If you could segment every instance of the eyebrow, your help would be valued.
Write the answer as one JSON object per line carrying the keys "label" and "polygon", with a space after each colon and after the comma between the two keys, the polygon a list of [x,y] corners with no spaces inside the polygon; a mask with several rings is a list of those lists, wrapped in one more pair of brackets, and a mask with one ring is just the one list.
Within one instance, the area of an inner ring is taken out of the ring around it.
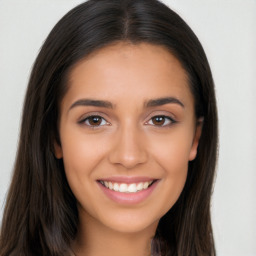
{"label": "eyebrow", "polygon": [[147,109],[149,107],[161,106],[167,104],[177,104],[184,108],[184,104],[179,100],[177,98],[171,97],[163,97],[165,98],[161,98],[149,100],[147,102],[146,101],[144,105]]}
{"label": "eyebrow", "polygon": [[87,99],[81,99],[73,103],[69,109],[69,110],[77,106],[93,106],[107,108],[111,108],[112,110],[113,106],[112,103],[108,101],[99,100]]}
{"label": "eyebrow", "polygon": [[[73,103],[69,109],[70,110],[75,107],[78,106],[93,106],[105,108],[113,109],[114,107],[112,103],[108,101],[99,100],[87,99],[81,99]],[[160,106],[167,104],[177,104],[184,108],[184,104],[179,100],[177,98],[171,97],[163,97],[165,98],[152,99],[145,102],[144,105],[145,108]]]}

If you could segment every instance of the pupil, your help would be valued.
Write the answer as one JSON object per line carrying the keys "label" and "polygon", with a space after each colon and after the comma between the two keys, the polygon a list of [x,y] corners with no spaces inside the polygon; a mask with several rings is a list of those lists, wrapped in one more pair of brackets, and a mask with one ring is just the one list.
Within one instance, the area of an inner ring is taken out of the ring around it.
{"label": "pupil", "polygon": [[89,120],[90,124],[93,125],[99,125],[101,122],[101,117],[94,116],[96,117],[91,117]]}
{"label": "pupil", "polygon": [[164,123],[164,117],[161,116],[157,116],[159,117],[155,117],[154,120],[153,118],[154,124],[159,125],[163,125]]}

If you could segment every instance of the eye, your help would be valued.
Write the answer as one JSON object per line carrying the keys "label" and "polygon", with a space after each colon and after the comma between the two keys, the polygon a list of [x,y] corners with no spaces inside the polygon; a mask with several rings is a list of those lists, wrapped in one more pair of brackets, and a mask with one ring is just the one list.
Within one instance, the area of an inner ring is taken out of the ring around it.
{"label": "eye", "polygon": [[87,117],[79,122],[79,123],[84,124],[91,127],[97,127],[102,126],[108,124],[109,124],[103,117],[96,115],[92,116]]}
{"label": "eye", "polygon": [[148,122],[148,124],[156,126],[161,126],[159,127],[166,126],[167,126],[173,123],[176,123],[174,122],[176,121],[171,118],[167,116],[161,115],[157,116],[155,116],[151,118]]}

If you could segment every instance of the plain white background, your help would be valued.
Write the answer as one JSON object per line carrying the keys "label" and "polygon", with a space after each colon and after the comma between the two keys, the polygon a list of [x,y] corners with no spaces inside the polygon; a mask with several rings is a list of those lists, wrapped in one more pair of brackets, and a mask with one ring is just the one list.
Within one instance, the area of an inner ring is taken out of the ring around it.
{"label": "plain white background", "polygon": [[[218,256],[256,256],[256,166],[255,162],[256,154],[256,110],[255,98],[256,88],[256,0],[165,0],[164,2],[180,14],[196,33],[204,47],[211,66],[215,81],[219,112],[220,128],[220,138],[219,161],[212,208],[213,225],[217,251]],[[15,157],[19,131],[20,119],[24,95],[32,64],[45,38],[57,21],[69,10],[83,1],[79,0],[0,0],[0,151],[0,221],[2,215],[5,198],[11,177],[12,168]]]}

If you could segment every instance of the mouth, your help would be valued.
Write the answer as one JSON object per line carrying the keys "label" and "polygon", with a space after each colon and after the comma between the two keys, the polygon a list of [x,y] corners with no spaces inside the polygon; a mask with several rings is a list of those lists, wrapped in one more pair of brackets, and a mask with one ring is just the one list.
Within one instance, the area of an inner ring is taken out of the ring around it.
{"label": "mouth", "polygon": [[120,183],[112,181],[110,181],[98,180],[99,183],[106,188],[113,191],[124,193],[136,193],[141,191],[146,190],[152,186],[157,180],[152,180],[143,182],[133,183],[123,183],[125,182]]}
{"label": "mouth", "polygon": [[113,177],[98,179],[97,182],[100,189],[107,198],[116,203],[122,205],[136,205],[143,202],[149,198],[151,194],[155,191],[158,186],[160,179],[156,179],[148,177],[144,177],[140,176],[141,177],[115,176],[111,176]]}

